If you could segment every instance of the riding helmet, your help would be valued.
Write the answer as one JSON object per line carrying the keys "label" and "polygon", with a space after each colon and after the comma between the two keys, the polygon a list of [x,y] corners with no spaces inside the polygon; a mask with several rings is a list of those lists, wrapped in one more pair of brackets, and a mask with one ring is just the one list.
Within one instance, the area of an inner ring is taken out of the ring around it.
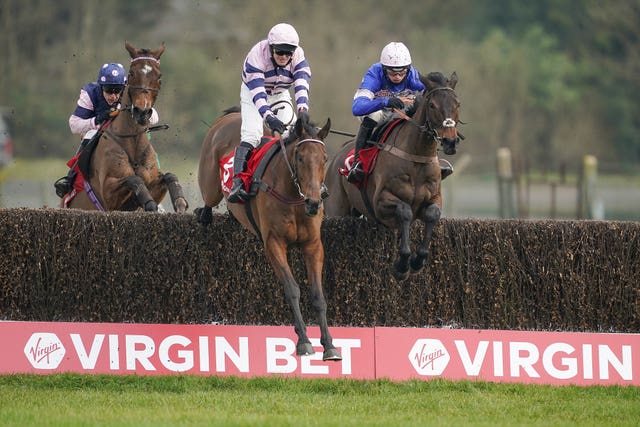
{"label": "riding helmet", "polygon": [[122,64],[116,63],[104,63],[99,71],[97,82],[101,85],[110,85],[125,86],[127,79],[127,75],[125,70]]}
{"label": "riding helmet", "polygon": [[267,36],[268,44],[277,49],[292,52],[299,46],[299,37],[297,32],[294,27],[286,23],[280,23],[272,27]]}
{"label": "riding helmet", "polygon": [[410,53],[407,47],[401,42],[391,42],[384,47],[381,53],[380,60],[381,64],[386,67],[393,68],[409,67],[412,61]]}

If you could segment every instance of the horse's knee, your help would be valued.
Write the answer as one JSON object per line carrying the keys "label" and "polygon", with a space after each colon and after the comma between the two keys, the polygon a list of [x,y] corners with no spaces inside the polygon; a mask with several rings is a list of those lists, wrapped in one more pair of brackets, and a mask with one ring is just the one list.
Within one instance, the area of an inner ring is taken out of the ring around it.
{"label": "horse's knee", "polygon": [[411,208],[408,204],[404,203],[398,203],[396,206],[396,216],[400,223],[402,223],[411,222],[413,215]]}
{"label": "horse's knee", "polygon": [[439,221],[439,220],[441,216],[441,210],[439,206],[437,204],[433,203],[425,208],[424,213],[424,222],[427,223],[431,223]]}
{"label": "horse's knee", "polygon": [[149,191],[140,177],[136,175],[125,177],[124,182],[125,187],[129,189],[133,193],[137,200],[140,206],[146,211],[158,211],[157,203],[153,199]]}

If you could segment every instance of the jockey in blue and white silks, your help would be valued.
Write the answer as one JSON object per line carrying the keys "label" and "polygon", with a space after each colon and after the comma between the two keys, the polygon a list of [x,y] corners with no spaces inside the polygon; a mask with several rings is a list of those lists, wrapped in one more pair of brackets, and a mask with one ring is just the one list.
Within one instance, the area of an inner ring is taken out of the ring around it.
{"label": "jockey in blue and white silks", "polygon": [[[311,69],[306,60],[303,49],[299,45],[299,37],[294,27],[285,23],[280,23],[271,28],[266,39],[255,44],[248,53],[243,65],[240,95],[241,103],[241,143],[236,149],[234,160],[234,175],[239,173],[245,170],[247,161],[252,151],[259,143],[262,136],[265,122],[270,130],[283,135],[286,131],[286,126],[271,109],[271,105],[283,101],[291,104],[291,96],[289,90],[293,85],[297,111],[307,111],[309,107],[309,89],[311,78]],[[235,204],[248,198],[241,179],[235,175],[228,201]],[[295,113],[291,122],[296,120]]]}
{"label": "jockey in blue and white silks", "polygon": [[410,53],[407,47],[401,42],[391,42],[384,47],[381,53],[380,61],[372,65],[365,74],[358,89],[355,94],[352,105],[352,114],[362,120],[355,142],[355,150],[353,163],[347,178],[350,183],[362,182],[364,175],[358,152],[365,147],[376,125],[381,122],[391,119],[394,113],[393,109],[404,110],[411,109],[417,94],[425,90],[425,85],[420,81],[418,71],[413,67]]}

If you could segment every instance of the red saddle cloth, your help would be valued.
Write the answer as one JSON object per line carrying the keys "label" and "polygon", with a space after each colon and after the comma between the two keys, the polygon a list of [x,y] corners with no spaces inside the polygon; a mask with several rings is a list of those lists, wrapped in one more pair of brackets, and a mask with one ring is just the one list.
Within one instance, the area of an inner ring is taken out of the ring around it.
{"label": "red saddle cloth", "polygon": [[[253,151],[247,163],[247,167],[246,171],[240,173],[239,176],[243,181],[246,190],[249,191],[253,176],[253,174],[260,162],[267,152],[280,138],[273,137],[255,149]],[[232,186],[232,181],[234,176],[233,165],[235,150],[228,155],[220,159],[219,164],[220,169],[221,185],[223,192],[228,195],[230,193]]]}
{"label": "red saddle cloth", "polygon": [[[364,148],[359,151],[359,157],[365,174],[365,178],[361,182],[353,183],[357,188],[365,187],[369,176],[373,171],[376,164],[378,153],[380,149],[378,146],[373,146]],[[346,153],[343,163],[343,166],[339,168],[338,172],[345,177],[347,176],[354,160],[355,147]],[[379,142],[384,143],[392,129],[404,119],[396,119],[387,126],[382,135]]]}
{"label": "red saddle cloth", "polygon": [[76,195],[85,189],[84,184],[84,177],[78,166],[78,160],[80,156],[81,152],[79,152],[75,155],[66,163],[68,167],[76,172],[76,175],[74,180],[72,189],[63,199],[64,206],[67,207],[69,203],[73,200]]}

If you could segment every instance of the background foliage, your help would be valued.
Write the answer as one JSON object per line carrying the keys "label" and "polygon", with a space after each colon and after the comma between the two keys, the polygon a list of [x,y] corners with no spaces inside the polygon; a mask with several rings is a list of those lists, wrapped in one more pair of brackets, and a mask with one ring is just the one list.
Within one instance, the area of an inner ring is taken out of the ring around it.
{"label": "background foliage", "polygon": [[[0,104],[12,124],[17,157],[70,157],[79,140],[70,134],[67,123],[82,85],[95,79],[100,64],[111,60],[129,64],[123,41],[128,40],[136,46],[154,48],[164,41],[168,47],[162,59],[163,87],[157,106],[162,121],[171,125],[171,130],[153,137],[158,152],[195,160],[208,125],[226,108],[239,102],[240,67],[248,49],[277,22],[289,22],[297,28],[313,71],[310,113],[318,123],[331,116],[335,129],[354,132],[358,126],[350,111],[351,98],[366,68],[378,59],[381,48],[391,40],[403,40],[410,48],[415,66],[424,73],[437,70],[448,74],[455,70],[461,78],[457,90],[462,103],[463,132],[468,138],[462,150],[474,156],[473,168],[488,168],[496,147],[509,146],[540,166],[592,153],[601,159],[601,165],[631,170],[640,163],[640,105],[636,99],[640,89],[640,29],[640,0],[539,0],[531,3],[512,0],[406,0],[401,6],[386,7],[384,2],[369,0],[350,2],[335,0],[263,1],[119,0],[99,0],[42,2],[37,0],[0,0]],[[331,150],[343,143],[346,138],[333,135],[329,141]]]}

